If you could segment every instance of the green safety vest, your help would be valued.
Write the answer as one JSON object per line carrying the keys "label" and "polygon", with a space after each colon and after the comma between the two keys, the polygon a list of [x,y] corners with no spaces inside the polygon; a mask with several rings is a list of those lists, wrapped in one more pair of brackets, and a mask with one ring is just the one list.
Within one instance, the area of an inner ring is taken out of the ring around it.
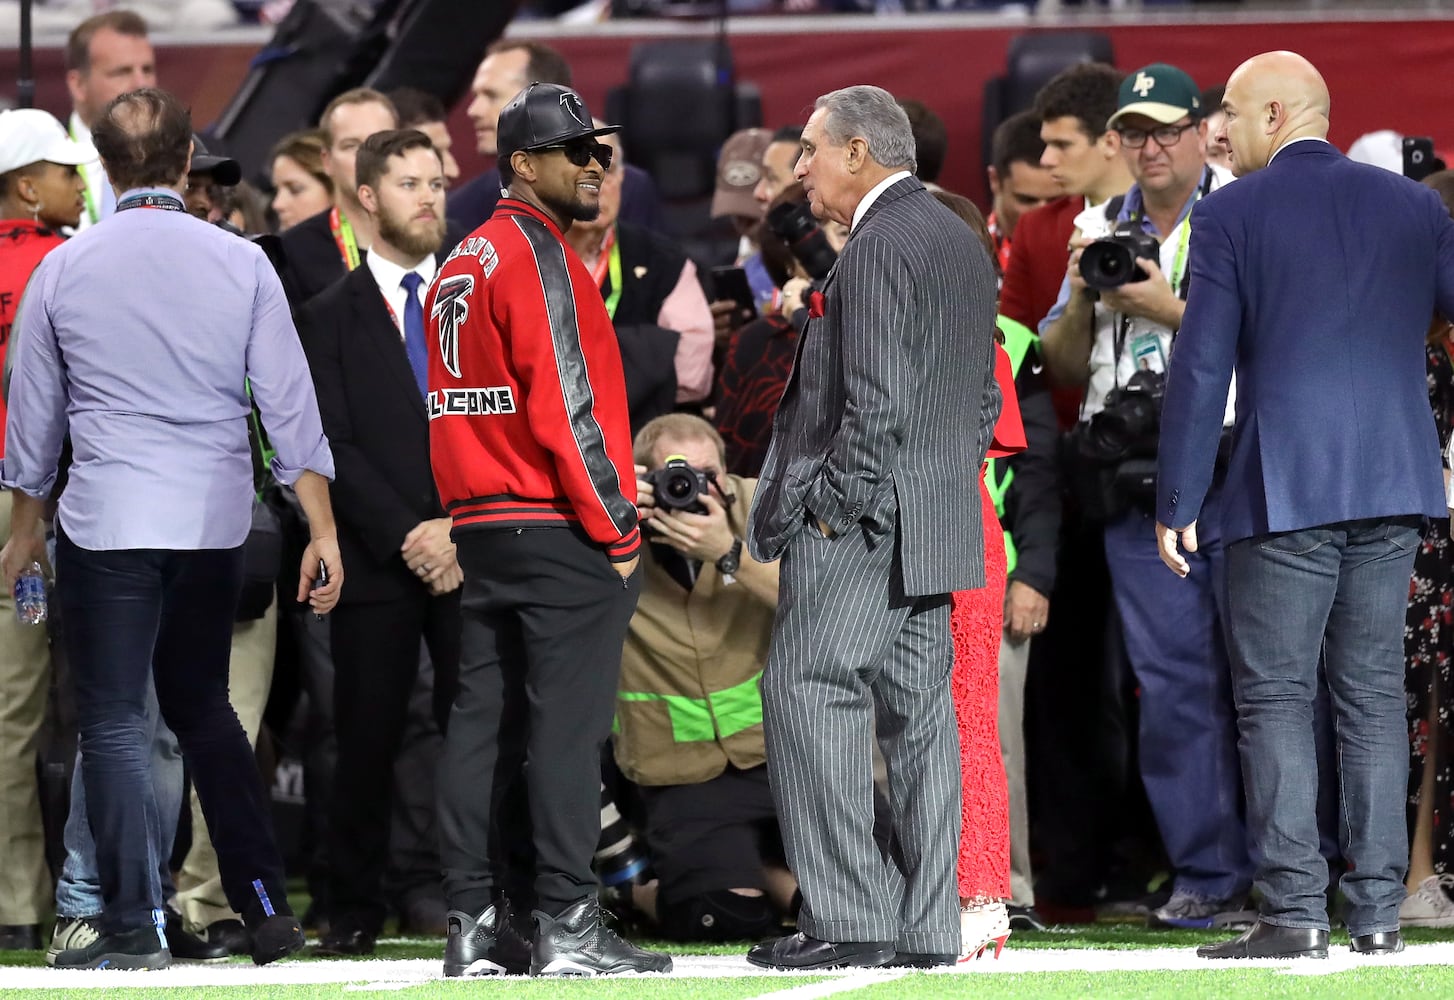
{"label": "green safety vest", "polygon": [[[1039,337],[1026,326],[1003,315],[998,315],[996,321],[1005,338],[1004,348],[1010,359],[1013,376],[1017,378],[1022,363],[1032,347],[1038,345]],[[985,477],[986,486],[998,517],[1003,522],[1007,494],[1014,477],[1014,472],[1005,459],[989,459],[986,466]],[[1007,574],[1013,573],[1017,564],[1017,551],[1010,532],[1007,528],[1004,532]]]}

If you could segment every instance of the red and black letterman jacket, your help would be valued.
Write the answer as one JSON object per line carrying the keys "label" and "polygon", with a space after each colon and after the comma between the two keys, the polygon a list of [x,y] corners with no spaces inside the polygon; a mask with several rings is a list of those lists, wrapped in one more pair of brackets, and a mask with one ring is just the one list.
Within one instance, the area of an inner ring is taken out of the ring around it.
{"label": "red and black letterman jacket", "polygon": [[537,527],[577,523],[619,563],[637,556],[640,543],[632,449],[622,364],[614,329],[594,280],[551,220],[531,205],[503,198],[489,220],[458,245],[439,271],[425,299],[429,354],[428,399],[432,464],[441,500],[452,516],[455,530]]}

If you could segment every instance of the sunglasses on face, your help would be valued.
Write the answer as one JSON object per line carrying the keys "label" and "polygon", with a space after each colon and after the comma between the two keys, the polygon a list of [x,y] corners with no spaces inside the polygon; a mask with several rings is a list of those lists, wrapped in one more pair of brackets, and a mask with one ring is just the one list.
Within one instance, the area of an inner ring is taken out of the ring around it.
{"label": "sunglasses on face", "polygon": [[558,150],[562,152],[570,163],[577,167],[585,167],[593,157],[604,170],[609,170],[614,151],[611,146],[591,140],[579,140],[562,144],[540,147],[531,152],[541,153]]}

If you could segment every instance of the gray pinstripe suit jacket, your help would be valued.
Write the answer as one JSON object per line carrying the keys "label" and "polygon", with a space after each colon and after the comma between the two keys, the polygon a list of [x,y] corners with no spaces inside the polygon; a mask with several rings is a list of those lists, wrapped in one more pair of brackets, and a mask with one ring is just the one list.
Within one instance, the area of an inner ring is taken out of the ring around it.
{"label": "gray pinstripe suit jacket", "polygon": [[984,586],[984,542],[977,482],[1002,401],[992,373],[996,286],[990,258],[969,227],[933,197],[916,178],[905,178],[884,191],[855,228],[824,288],[825,315],[809,322],[779,408],[749,522],[749,550],[759,561],[777,558],[806,523],[805,509],[840,534],[859,524],[872,531],[897,516],[904,587],[908,597],[938,594]]}

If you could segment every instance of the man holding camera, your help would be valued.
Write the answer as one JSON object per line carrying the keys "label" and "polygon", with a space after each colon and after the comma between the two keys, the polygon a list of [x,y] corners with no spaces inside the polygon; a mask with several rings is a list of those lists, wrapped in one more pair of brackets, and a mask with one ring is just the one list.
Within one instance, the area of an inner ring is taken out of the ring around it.
{"label": "man holding camera", "polygon": [[757,481],[726,474],[724,442],[708,422],[690,414],[670,414],[650,421],[637,436],[634,450],[645,545],[642,590],[623,653],[614,750],[621,771],[640,787],[645,810],[646,840],[659,882],[635,889],[632,902],[655,919],[663,936],[696,940],[739,940],[767,935],[787,909],[796,886],[786,867],[767,771],[758,683],[767,654],[778,594],[778,564],[759,562],[742,550],[746,519]]}
{"label": "man holding camera", "polygon": [[[1088,384],[1080,422],[1069,439],[1074,455],[1072,487],[1104,518],[1104,546],[1129,660],[1140,688],[1140,759],[1142,778],[1176,877],[1172,897],[1148,917],[1151,927],[1205,928],[1230,921],[1230,912],[1242,910],[1252,874],[1241,813],[1242,794],[1228,661],[1218,615],[1222,549],[1216,529],[1220,476],[1207,497],[1208,529],[1189,571],[1195,587],[1167,588],[1154,570],[1160,560],[1154,529],[1154,462],[1161,391],[1185,304],[1191,210],[1200,198],[1230,179],[1230,174],[1205,162],[1206,137],[1198,89],[1186,73],[1166,64],[1153,64],[1128,75],[1121,85],[1117,111],[1109,121],[1135,182],[1115,212],[1107,211],[1109,239],[1091,230],[1072,240],[1066,282],[1059,301],[1041,327],[1047,362],[1063,381],[1072,373]],[[1229,398],[1224,417],[1229,426],[1233,411]]]}

